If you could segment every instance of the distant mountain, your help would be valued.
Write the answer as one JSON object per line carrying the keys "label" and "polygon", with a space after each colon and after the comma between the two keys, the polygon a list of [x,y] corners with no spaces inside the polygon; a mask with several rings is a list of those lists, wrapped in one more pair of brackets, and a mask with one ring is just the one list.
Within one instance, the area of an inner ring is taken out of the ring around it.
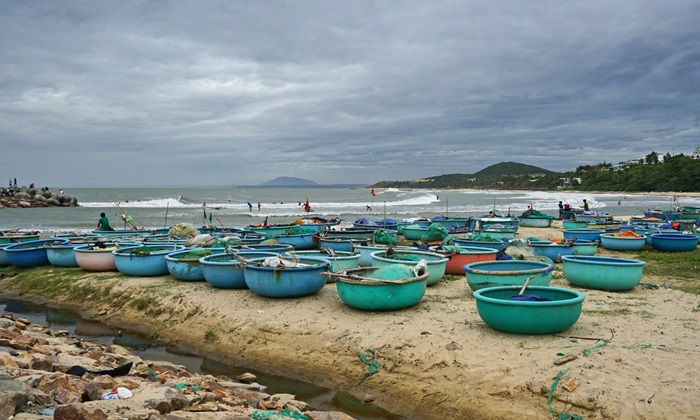
{"label": "distant mountain", "polygon": [[369,187],[378,188],[396,187],[411,188],[479,188],[488,187],[496,184],[504,178],[512,177],[533,176],[547,175],[555,173],[555,172],[531,165],[514,162],[503,162],[489,166],[473,174],[448,174],[407,181],[382,181],[372,185]]}
{"label": "distant mountain", "polygon": [[258,186],[273,187],[286,187],[301,186],[305,187],[310,186],[319,186],[316,182],[310,180],[293,177],[279,177],[272,180],[259,184]]}

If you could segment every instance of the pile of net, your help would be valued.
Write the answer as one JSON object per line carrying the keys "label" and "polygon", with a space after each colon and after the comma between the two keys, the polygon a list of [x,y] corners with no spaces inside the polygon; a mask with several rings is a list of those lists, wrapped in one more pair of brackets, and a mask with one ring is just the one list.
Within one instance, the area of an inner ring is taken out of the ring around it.
{"label": "pile of net", "polygon": [[399,281],[416,277],[424,273],[427,268],[427,260],[422,259],[413,267],[403,264],[392,264],[379,268],[372,273],[372,278],[391,281]]}
{"label": "pile of net", "polygon": [[374,242],[379,244],[394,245],[396,244],[396,238],[385,230],[381,229],[375,231],[373,237]]}
{"label": "pile of net", "polygon": [[200,234],[190,238],[186,241],[185,246],[189,248],[209,248],[213,246],[219,242],[218,238],[208,234]]}
{"label": "pile of net", "polygon": [[449,236],[449,232],[442,224],[436,223],[432,223],[429,228],[427,232],[421,236],[420,241],[423,243],[440,242],[444,239]]}
{"label": "pile of net", "polygon": [[178,223],[169,229],[168,234],[170,237],[187,238],[193,238],[199,234],[198,230],[193,224],[189,223]]}

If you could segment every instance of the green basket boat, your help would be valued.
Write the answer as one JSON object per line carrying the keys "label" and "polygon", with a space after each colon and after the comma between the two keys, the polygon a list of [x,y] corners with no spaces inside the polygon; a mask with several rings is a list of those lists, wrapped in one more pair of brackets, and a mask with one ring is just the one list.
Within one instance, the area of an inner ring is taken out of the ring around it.
{"label": "green basket boat", "polygon": [[366,311],[389,311],[407,308],[418,304],[423,297],[427,288],[427,280],[429,276],[427,272],[415,277],[397,280],[385,280],[372,277],[373,273],[382,267],[363,267],[332,273],[327,273],[331,279],[335,281],[339,296],[344,303],[354,308]]}
{"label": "green basket boat", "polygon": [[582,303],[585,297],[583,293],[573,290],[543,286],[532,286],[527,288],[525,294],[550,300],[545,301],[533,301],[511,300],[512,297],[517,295],[521,288],[516,286],[499,286],[477,290],[474,294],[478,314],[489,327],[503,332],[519,334],[551,334],[564,331],[572,327],[580,317],[582,310]]}

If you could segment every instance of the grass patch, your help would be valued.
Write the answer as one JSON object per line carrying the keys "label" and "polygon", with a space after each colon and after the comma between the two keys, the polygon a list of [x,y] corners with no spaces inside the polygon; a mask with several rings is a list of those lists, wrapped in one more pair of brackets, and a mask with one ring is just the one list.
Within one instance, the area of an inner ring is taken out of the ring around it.
{"label": "grass patch", "polygon": [[618,316],[631,315],[633,312],[628,308],[619,308],[611,310],[585,310],[582,312],[593,315],[608,316]]}
{"label": "grass patch", "polygon": [[644,275],[657,276],[668,282],[672,288],[686,292],[696,294],[700,294],[700,282],[697,281],[700,276],[700,250],[697,249],[689,252],[661,252],[649,247],[645,247],[635,258],[646,262],[644,269]]}
{"label": "grass patch", "polygon": [[204,336],[204,341],[210,343],[215,342],[219,340],[218,334],[212,329],[210,328],[205,331]]}

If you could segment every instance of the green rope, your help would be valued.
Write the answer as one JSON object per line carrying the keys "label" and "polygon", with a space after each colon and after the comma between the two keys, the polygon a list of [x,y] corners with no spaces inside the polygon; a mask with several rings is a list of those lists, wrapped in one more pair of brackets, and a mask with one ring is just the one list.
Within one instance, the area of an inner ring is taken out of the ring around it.
{"label": "green rope", "polygon": [[[368,349],[367,352],[371,354],[371,358],[367,358],[362,351],[359,352],[359,356],[363,363],[369,366],[369,371],[365,372],[358,383],[358,385],[362,384],[368,378],[377,373],[379,368],[380,368],[380,364],[375,360],[375,351],[372,349]],[[359,348],[359,347],[356,342],[356,347]]]}
{"label": "green rope", "polygon": [[588,349],[584,349],[582,352],[583,356],[586,357],[590,354],[598,351],[604,347],[610,342],[606,340],[601,343],[597,344],[593,347]]}
{"label": "green rope", "polygon": [[567,369],[559,371],[550,389],[548,396],[548,407],[552,413],[557,419],[562,420],[581,420],[584,418],[582,416],[575,414],[571,414],[567,412],[558,413],[552,404],[553,395],[556,388],[559,382],[564,375],[568,372],[569,368],[565,368]]}

